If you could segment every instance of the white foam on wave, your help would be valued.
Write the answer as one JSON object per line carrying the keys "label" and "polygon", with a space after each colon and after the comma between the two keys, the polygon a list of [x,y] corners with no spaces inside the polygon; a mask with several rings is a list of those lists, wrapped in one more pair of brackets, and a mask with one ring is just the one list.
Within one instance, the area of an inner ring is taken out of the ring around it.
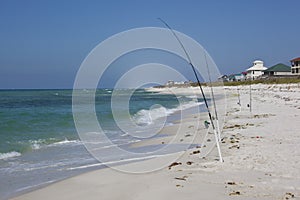
{"label": "white foam on wave", "polygon": [[3,160],[15,157],[21,156],[21,153],[14,151],[6,153],[0,153],[0,160]]}
{"label": "white foam on wave", "polygon": [[52,144],[50,143],[49,145],[49,140],[47,143],[47,140],[43,139],[39,139],[37,140],[29,140],[30,145],[32,150],[37,150],[43,148],[54,146],[65,145],[76,144],[80,144],[82,143],[78,140],[70,140],[66,139],[62,141],[52,143]]}
{"label": "white foam on wave", "polygon": [[153,123],[154,121],[164,117],[169,116],[172,114],[181,110],[183,110],[198,106],[202,104],[203,104],[203,102],[191,101],[189,102],[180,104],[178,107],[170,109],[166,109],[166,108],[162,106],[152,109],[148,109],[150,110],[143,109],[139,111],[133,116],[133,120],[139,125],[148,125]]}
{"label": "white foam on wave", "polygon": [[121,137],[124,137],[129,135],[129,133],[125,133],[121,134]]}
{"label": "white foam on wave", "polygon": [[200,98],[196,95],[190,95],[185,97],[193,99],[197,99]]}
{"label": "white foam on wave", "polygon": [[41,148],[41,144],[42,144],[46,141],[44,140],[30,140],[31,147],[33,150],[37,150]]}
{"label": "white foam on wave", "polygon": [[160,107],[158,108],[151,109],[149,110],[143,109],[137,112],[133,117],[134,121],[139,125],[148,125],[154,123],[152,122],[160,118],[165,117],[171,114],[171,110],[169,110],[164,107]]}
{"label": "white foam on wave", "polygon": [[65,140],[54,143],[48,146],[66,145],[71,144],[81,144],[83,143],[79,140],[71,140],[65,139]]}

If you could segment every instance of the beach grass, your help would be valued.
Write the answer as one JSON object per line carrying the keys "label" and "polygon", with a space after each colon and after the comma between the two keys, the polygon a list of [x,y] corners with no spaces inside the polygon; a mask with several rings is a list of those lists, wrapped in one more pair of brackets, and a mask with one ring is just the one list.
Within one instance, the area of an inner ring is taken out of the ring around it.
{"label": "beach grass", "polygon": [[244,85],[257,84],[261,83],[262,84],[287,84],[296,83],[300,83],[300,77],[296,77],[294,78],[279,78],[267,79],[251,80],[240,81],[232,82],[224,82],[224,86],[233,86]]}

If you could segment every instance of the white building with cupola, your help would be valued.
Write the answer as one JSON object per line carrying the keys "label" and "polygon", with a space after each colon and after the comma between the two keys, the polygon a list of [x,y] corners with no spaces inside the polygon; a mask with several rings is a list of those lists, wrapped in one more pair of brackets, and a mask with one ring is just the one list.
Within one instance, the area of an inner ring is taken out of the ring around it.
{"label": "white building with cupola", "polygon": [[267,69],[268,68],[264,66],[264,62],[260,60],[257,60],[253,62],[253,66],[251,66],[251,67],[247,69],[247,72],[246,79],[254,80],[260,78],[264,73],[263,71]]}

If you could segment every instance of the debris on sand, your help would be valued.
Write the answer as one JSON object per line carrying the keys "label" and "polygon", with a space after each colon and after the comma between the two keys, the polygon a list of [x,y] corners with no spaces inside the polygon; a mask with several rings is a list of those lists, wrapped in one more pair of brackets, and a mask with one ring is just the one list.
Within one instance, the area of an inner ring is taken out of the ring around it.
{"label": "debris on sand", "polygon": [[268,118],[270,116],[276,116],[273,114],[261,114],[259,115],[257,114],[252,117],[257,118]]}
{"label": "debris on sand", "polygon": [[200,152],[200,150],[195,150],[197,151],[193,151],[193,152],[189,154],[191,155],[195,154],[199,154]]}
{"label": "debris on sand", "polygon": [[284,199],[288,200],[289,199],[295,198],[295,195],[294,194],[290,192],[286,192],[285,197],[284,195]]}
{"label": "debris on sand", "polygon": [[232,181],[226,183],[229,185],[236,185],[236,183]]}
{"label": "debris on sand", "polygon": [[187,161],[186,164],[188,165],[192,165],[194,163],[191,161]]}
{"label": "debris on sand", "polygon": [[237,128],[241,128],[242,126],[243,125],[236,124],[234,124],[236,125],[226,126],[222,129],[228,129]]}
{"label": "debris on sand", "polygon": [[176,187],[184,187],[182,185],[178,184],[177,183]]}
{"label": "debris on sand", "polygon": [[185,176],[181,177],[175,177],[176,180],[181,180],[186,181],[186,180],[188,177],[189,176]]}
{"label": "debris on sand", "polygon": [[189,137],[193,135],[190,134],[185,134],[185,137]]}
{"label": "debris on sand", "polygon": [[227,126],[226,126],[222,129],[236,129],[237,128],[242,129],[246,129],[248,125],[249,126],[253,126],[255,125],[251,123],[247,123],[243,125],[238,124]]}
{"label": "debris on sand", "polygon": [[230,146],[229,149],[233,149],[234,148],[239,149],[241,147],[238,145],[232,145],[234,146]]}
{"label": "debris on sand", "polygon": [[241,195],[241,192],[237,191],[232,191],[234,192],[229,193],[229,196]]}
{"label": "debris on sand", "polygon": [[182,165],[182,163],[180,162],[174,162],[168,166],[169,170],[173,167],[175,166]]}

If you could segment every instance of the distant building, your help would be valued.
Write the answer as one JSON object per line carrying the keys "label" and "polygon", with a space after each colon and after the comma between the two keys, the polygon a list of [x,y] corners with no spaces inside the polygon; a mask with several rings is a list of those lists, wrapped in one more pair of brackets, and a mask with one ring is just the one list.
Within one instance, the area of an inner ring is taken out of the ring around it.
{"label": "distant building", "polygon": [[288,76],[292,75],[291,71],[291,67],[288,66],[281,63],[280,63],[278,64],[277,64],[271,67],[264,71],[264,76],[269,77],[284,76]]}
{"label": "distant building", "polygon": [[235,78],[233,74],[232,74],[228,76],[228,81],[232,82],[235,81]]}
{"label": "distant building", "polygon": [[227,75],[223,75],[219,77],[218,76],[218,81],[220,81],[227,82],[228,80],[228,76]]}
{"label": "distant building", "polygon": [[291,71],[292,75],[300,75],[300,57],[296,58],[290,61],[291,63]]}
{"label": "distant building", "polygon": [[174,85],[184,85],[186,83],[184,81],[180,81],[178,82],[174,82]]}
{"label": "distant building", "polygon": [[193,84],[193,81],[189,80],[190,81],[184,81],[184,85],[187,86],[189,86]]}
{"label": "distant building", "polygon": [[247,74],[247,70],[246,72],[242,72],[243,76],[244,74],[244,79],[246,79]]}
{"label": "distant building", "polygon": [[173,80],[169,80],[165,85],[169,87],[173,87],[174,85],[174,81]]}
{"label": "distant building", "polygon": [[234,82],[235,81],[244,81],[245,79],[245,74],[244,73],[241,73],[237,74],[233,74],[228,76],[228,81]]}
{"label": "distant building", "polygon": [[189,86],[193,84],[193,81],[181,81],[177,82],[172,80],[170,80],[164,85],[167,87],[180,87]]}
{"label": "distant building", "polygon": [[260,77],[264,74],[263,71],[267,69],[264,65],[263,61],[257,60],[253,62],[253,66],[247,69],[247,72],[246,79],[249,79],[254,80]]}

